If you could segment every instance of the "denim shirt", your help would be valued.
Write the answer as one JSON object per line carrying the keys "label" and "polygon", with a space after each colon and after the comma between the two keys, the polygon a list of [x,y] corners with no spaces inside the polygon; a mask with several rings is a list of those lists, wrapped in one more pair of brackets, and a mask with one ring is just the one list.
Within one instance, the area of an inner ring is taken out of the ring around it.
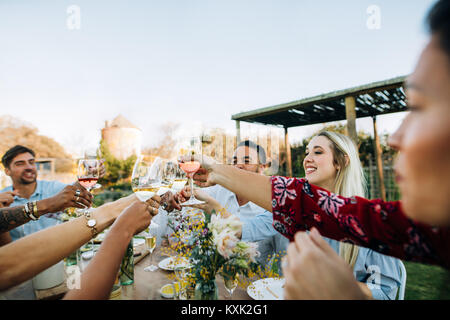
{"label": "denim shirt", "polygon": [[[397,291],[400,285],[401,274],[400,267],[400,261],[399,259],[384,255],[367,248],[359,247],[358,256],[353,271],[354,276],[359,282],[366,283],[371,291],[373,298],[379,300],[394,300],[396,297]],[[327,238],[324,238],[333,249],[339,254],[339,241]]]}
{"label": "denim shirt", "polygon": [[[60,192],[67,185],[57,181],[51,181],[37,180],[36,190],[30,197],[29,199],[22,198],[18,196],[14,196],[14,202],[10,205],[11,207],[24,205],[28,202],[33,201],[39,201],[53,196]],[[58,216],[60,212],[56,214],[52,213],[41,216],[37,221],[30,221],[10,231],[10,234],[13,241],[17,240],[25,236],[58,224],[59,222]],[[12,186],[9,186],[0,191],[0,192],[12,191]]]}
{"label": "denim shirt", "polygon": [[[357,281],[368,285],[374,299],[381,300],[395,300],[401,281],[400,261],[399,259],[384,255],[367,248],[359,247],[358,255],[353,269],[353,273]],[[273,252],[277,253],[280,257],[286,255],[287,248],[289,244],[289,240],[279,233],[265,240]],[[332,248],[339,254],[339,246],[340,242],[329,238],[323,237]],[[245,222],[247,225],[252,224],[257,225],[263,223],[261,219],[252,218]],[[281,274],[281,260],[278,265]],[[263,235],[262,232],[259,236],[255,234],[255,237],[259,238]],[[257,230],[261,228],[255,226],[254,229]]]}

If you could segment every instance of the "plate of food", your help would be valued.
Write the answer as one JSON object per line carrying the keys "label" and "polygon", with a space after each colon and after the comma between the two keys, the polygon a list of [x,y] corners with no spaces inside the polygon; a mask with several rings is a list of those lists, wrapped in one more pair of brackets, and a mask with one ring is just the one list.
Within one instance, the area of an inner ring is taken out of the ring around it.
{"label": "plate of food", "polygon": [[191,268],[192,266],[189,261],[189,260],[183,257],[169,257],[159,262],[158,267],[164,270],[171,271],[172,271],[179,267]]}
{"label": "plate of food", "polygon": [[265,278],[256,281],[250,284],[247,288],[247,292],[252,299],[256,300],[284,300],[284,290],[285,278]]}

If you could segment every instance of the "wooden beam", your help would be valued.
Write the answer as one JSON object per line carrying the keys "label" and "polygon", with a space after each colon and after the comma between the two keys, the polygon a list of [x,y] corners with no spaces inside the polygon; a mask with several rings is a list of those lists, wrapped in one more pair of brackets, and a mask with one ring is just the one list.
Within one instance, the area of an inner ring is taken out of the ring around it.
{"label": "wooden beam", "polygon": [[236,145],[238,145],[239,144],[241,139],[240,136],[240,121],[238,120],[236,120]]}
{"label": "wooden beam", "polygon": [[386,192],[384,182],[383,166],[382,159],[382,151],[380,142],[379,137],[377,132],[376,117],[375,115],[373,118],[372,116],[373,122],[374,144],[374,148],[376,160],[378,178],[379,182],[379,190],[380,196],[385,202],[386,200]]}
{"label": "wooden beam", "polygon": [[284,128],[285,134],[285,141],[287,166],[287,175],[290,177],[294,176],[293,175],[292,168],[291,149],[288,136],[288,128],[286,127]]}
{"label": "wooden beam", "polygon": [[406,78],[406,76],[401,76],[391,79],[372,83],[342,90],[335,91],[328,93],[290,102],[268,107],[261,108],[254,110],[240,113],[232,115],[231,120],[251,121],[252,118],[262,116],[267,116],[275,114],[295,108],[302,108],[311,104],[324,103],[351,95],[355,96],[369,92],[374,92],[378,90],[387,90],[394,89],[402,85]]}
{"label": "wooden beam", "polygon": [[355,145],[358,145],[356,127],[356,109],[355,111],[356,105],[355,98],[352,96],[349,96],[345,97],[346,114],[347,124],[347,135],[354,141]]}

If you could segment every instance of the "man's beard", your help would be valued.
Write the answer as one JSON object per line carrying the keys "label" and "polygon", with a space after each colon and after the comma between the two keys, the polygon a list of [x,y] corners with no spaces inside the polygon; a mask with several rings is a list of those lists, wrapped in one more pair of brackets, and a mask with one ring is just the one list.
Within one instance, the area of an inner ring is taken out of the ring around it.
{"label": "man's beard", "polygon": [[34,179],[32,180],[25,180],[25,179],[21,177],[20,179],[20,183],[24,185],[32,184],[36,182],[37,176],[33,171],[34,177]]}
{"label": "man's beard", "polygon": [[21,184],[26,185],[31,184],[36,182],[36,178],[35,177],[32,181],[26,180],[25,181],[22,177],[20,180],[20,182]]}

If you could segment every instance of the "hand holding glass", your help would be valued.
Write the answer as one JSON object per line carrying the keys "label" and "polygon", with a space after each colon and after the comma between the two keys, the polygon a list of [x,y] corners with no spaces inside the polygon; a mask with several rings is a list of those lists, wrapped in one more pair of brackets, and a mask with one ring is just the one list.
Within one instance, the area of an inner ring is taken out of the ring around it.
{"label": "hand holding glass", "polygon": [[[180,150],[179,166],[187,175],[190,179],[190,185],[192,191],[193,189],[193,177],[200,167],[200,162],[195,160],[194,156],[202,154],[202,145],[200,137],[194,137],[189,140],[189,143],[185,145],[185,147]],[[180,204],[186,206],[198,204],[202,204],[206,203],[195,198],[194,193],[191,193],[190,199]]]}

